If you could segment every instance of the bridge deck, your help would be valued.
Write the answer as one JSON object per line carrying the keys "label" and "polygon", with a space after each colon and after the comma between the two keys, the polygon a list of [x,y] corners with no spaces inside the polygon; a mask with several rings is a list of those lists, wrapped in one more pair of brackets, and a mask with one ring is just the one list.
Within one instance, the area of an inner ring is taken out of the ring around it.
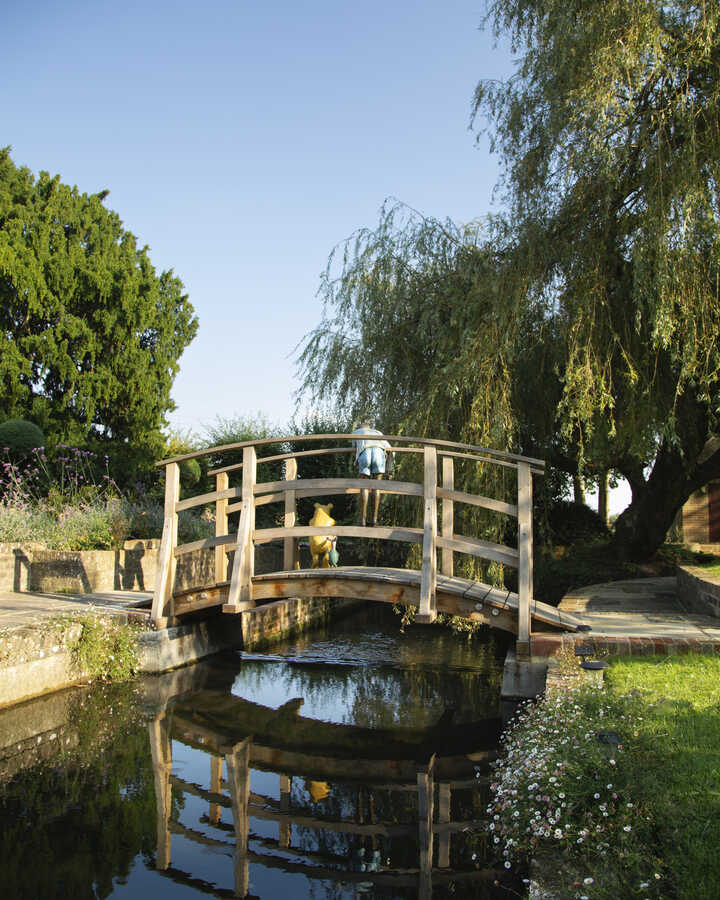
{"label": "bridge deck", "polygon": [[[303,569],[277,572],[252,576],[252,602],[257,604],[288,597],[349,597],[374,601],[420,606],[421,571],[392,568],[338,567],[326,569]],[[516,593],[459,577],[438,574],[436,588],[438,611],[463,617],[517,634],[518,628],[518,597]],[[174,598],[174,614],[178,616],[201,609],[223,605],[224,612],[241,612],[250,607],[228,608],[227,603],[229,581],[177,593]],[[538,601],[532,601],[530,612],[535,624],[545,626],[542,630],[576,631],[582,621],[579,617]]]}

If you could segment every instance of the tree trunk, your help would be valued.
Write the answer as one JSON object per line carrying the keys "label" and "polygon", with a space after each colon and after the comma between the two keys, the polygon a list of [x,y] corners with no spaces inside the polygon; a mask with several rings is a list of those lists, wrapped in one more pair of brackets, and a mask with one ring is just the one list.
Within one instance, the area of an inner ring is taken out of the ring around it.
{"label": "tree trunk", "polygon": [[613,544],[620,558],[641,561],[650,558],[664,542],[677,514],[691,494],[717,475],[720,465],[720,452],[713,453],[707,458],[689,460],[678,448],[662,444],[658,452],[651,474],[641,490],[639,486],[634,488],[632,502],[616,521]]}
{"label": "tree trunk", "polygon": [[573,482],[574,502],[581,504],[586,504],[584,481],[580,475],[572,475]]}
{"label": "tree trunk", "polygon": [[604,525],[608,527],[609,521],[608,496],[609,492],[609,470],[606,469],[601,472],[598,479],[598,513]]}

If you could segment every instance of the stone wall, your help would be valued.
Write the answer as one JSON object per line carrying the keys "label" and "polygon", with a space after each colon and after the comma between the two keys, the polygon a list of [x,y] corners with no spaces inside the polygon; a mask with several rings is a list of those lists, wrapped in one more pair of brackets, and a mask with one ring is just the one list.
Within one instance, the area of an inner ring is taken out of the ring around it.
{"label": "stone wall", "polygon": [[[32,544],[0,544],[0,591],[81,594],[110,592],[120,590],[154,591],[160,540],[128,540],[121,550],[59,551],[46,549]],[[194,550],[177,558],[176,590],[184,590],[211,584],[214,580],[214,550]],[[282,570],[283,547],[280,543],[263,545],[256,548],[255,572],[260,573]],[[229,556],[229,573],[232,569],[233,552]]]}
{"label": "stone wall", "polygon": [[0,544],[0,590],[20,592],[67,593],[97,593],[121,590],[154,591],[159,544],[157,540],[127,541],[123,548],[118,550],[64,551],[49,550],[30,544]]}
{"label": "stone wall", "polygon": [[244,649],[255,649],[267,646],[293,633],[302,632],[308,628],[337,617],[366,602],[362,600],[348,599],[331,599],[319,597],[315,598],[287,598],[270,602],[246,611],[240,614],[242,623],[242,645]]}
{"label": "stone wall", "polygon": [[706,570],[700,567],[681,566],[677,568],[677,588],[679,597],[687,608],[695,612],[720,618],[720,578],[708,575]]}

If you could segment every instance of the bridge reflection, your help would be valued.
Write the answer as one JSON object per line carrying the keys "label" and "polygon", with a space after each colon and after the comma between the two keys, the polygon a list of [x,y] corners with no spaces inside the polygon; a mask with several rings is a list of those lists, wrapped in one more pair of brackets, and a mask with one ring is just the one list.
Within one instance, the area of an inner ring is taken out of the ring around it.
{"label": "bridge reflection", "polygon": [[[157,810],[157,869],[171,878],[217,897],[249,897],[252,864],[346,885],[357,894],[431,897],[434,887],[469,880],[489,886],[501,874],[493,869],[476,867],[461,853],[452,854],[453,841],[467,842],[468,833],[482,831],[485,776],[500,725],[495,720],[419,732],[394,728],[393,734],[299,717],[299,703],[295,700],[276,711],[229,695],[213,704],[211,694],[176,701],[148,725],[155,779]],[[234,891],[224,890],[172,864],[173,835],[234,858]],[[200,784],[182,777],[173,767],[173,743],[204,754],[207,776]],[[279,790],[258,794],[250,788],[251,771],[276,776]],[[194,822],[179,813],[178,798],[196,798],[191,805]]]}

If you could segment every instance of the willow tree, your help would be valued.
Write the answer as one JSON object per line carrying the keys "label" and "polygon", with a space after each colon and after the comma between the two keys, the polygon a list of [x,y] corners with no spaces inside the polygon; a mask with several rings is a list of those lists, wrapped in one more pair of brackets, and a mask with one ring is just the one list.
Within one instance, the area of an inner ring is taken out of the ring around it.
{"label": "willow tree", "polygon": [[[411,408],[404,386],[415,375],[417,409],[411,419],[433,412],[442,425],[442,407],[450,414],[456,398],[463,421],[489,423],[478,432],[492,439],[491,419],[518,449],[566,458],[595,473],[612,468],[629,480],[633,501],[615,525],[619,552],[641,559],[661,543],[677,512],[692,491],[720,475],[718,376],[720,374],[720,2],[655,2],[655,0],[501,0],[492,4],[488,19],[499,33],[511,35],[518,69],[507,82],[480,82],[474,108],[477,119],[486,121],[493,147],[503,160],[504,213],[489,225],[484,245],[472,246],[470,264],[463,248],[445,258],[440,231],[432,228],[429,244],[410,230],[408,243],[384,241],[387,260],[371,264],[361,244],[346,261],[341,275],[323,286],[327,304],[338,316],[328,315],[306,345],[305,378],[361,399],[353,382],[360,377],[365,350],[372,356],[374,332],[391,325],[383,311],[384,297],[393,292],[395,309],[422,310],[416,329],[407,328],[406,348],[417,341],[432,348],[432,334],[424,327],[432,318],[433,288],[445,298],[455,298],[455,320],[441,313],[434,320],[441,349],[445,340],[451,353],[403,351],[399,332],[394,355],[367,368],[371,394],[381,382]],[[451,289],[430,282],[421,298],[423,265],[440,277],[444,266]],[[403,296],[401,275],[406,265],[419,289]],[[339,342],[330,337],[341,321],[347,337]],[[460,236],[447,226],[447,248]],[[477,264],[481,278],[463,278]]]}
{"label": "willow tree", "polygon": [[579,440],[583,456],[599,455],[631,483],[632,503],[615,524],[618,548],[640,558],[658,547],[679,508],[692,491],[720,474],[717,384],[720,371],[720,306],[718,293],[720,238],[718,191],[720,168],[720,2],[616,0],[602,4],[569,0],[497,0],[489,13],[498,33],[509,33],[520,58],[515,76],[506,83],[480,83],[475,110],[488,118],[490,132],[504,164],[508,227],[515,243],[514,264],[526,302],[551,321],[563,344],[562,390],[556,423],[567,439]]}
{"label": "willow tree", "polygon": [[171,271],[155,272],[146,247],[139,248],[133,235],[124,229],[118,215],[103,205],[107,192],[85,194],[43,171],[36,180],[28,169],[14,165],[7,150],[0,150],[0,419],[22,417],[40,424],[50,441],[102,445],[111,456],[119,447],[124,466],[137,469],[163,451],[162,429],[167,412],[174,408],[170,393],[178,367],[178,359],[195,334],[198,325],[180,280]]}

